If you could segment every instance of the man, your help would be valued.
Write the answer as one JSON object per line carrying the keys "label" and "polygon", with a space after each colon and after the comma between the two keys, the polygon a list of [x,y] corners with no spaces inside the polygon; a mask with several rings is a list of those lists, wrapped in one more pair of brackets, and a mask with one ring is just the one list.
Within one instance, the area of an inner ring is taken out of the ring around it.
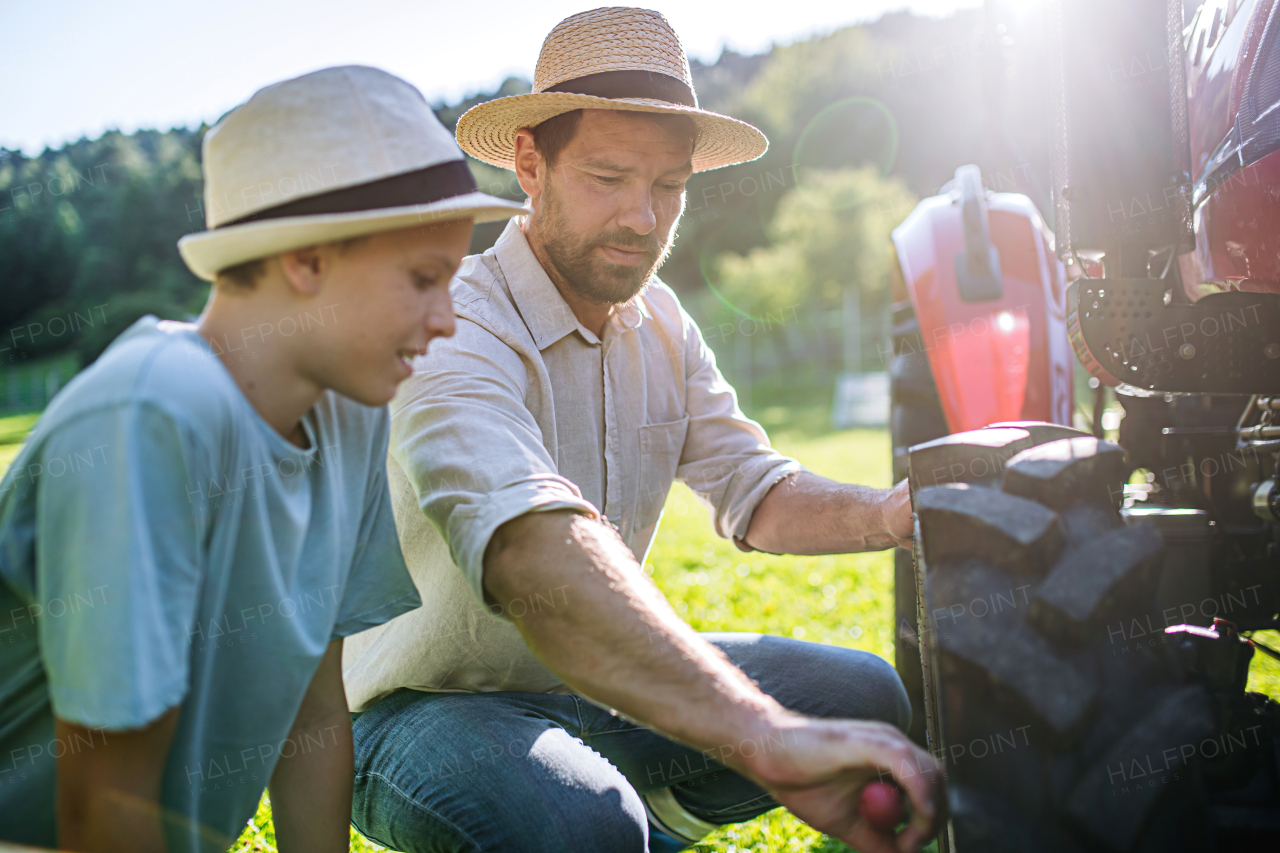
{"label": "man", "polygon": [[205,312],[194,325],[141,318],[53,400],[0,487],[0,840],[80,851],[209,851],[226,848],[241,833],[269,783],[280,850],[301,853],[348,850],[353,750],[340,666],[343,638],[420,604],[399,550],[385,477],[389,399],[411,370],[407,358],[454,329],[447,284],[468,247],[473,220],[511,216],[519,207],[476,192],[461,152],[416,88],[376,68],[330,68],[264,88],[209,130],[202,144],[207,231],[182,238],[179,248],[193,274],[215,282]]}
{"label": "man", "polygon": [[[459,144],[482,160],[514,170],[530,200],[527,219],[509,226],[491,251],[465,261],[453,286],[459,333],[422,360],[393,403],[390,473],[400,537],[425,607],[350,640],[344,662],[356,748],[355,826],[379,842],[403,851],[677,850],[719,825],[748,819],[782,804],[813,825],[871,853],[915,849],[931,836],[934,820],[932,762],[902,735],[910,710],[897,675],[879,658],[856,651],[758,635],[699,636],[677,617],[640,569],[672,480],[679,477],[713,506],[716,530],[744,548],[777,553],[833,553],[889,547],[909,538],[912,526],[906,489],[877,490],[825,481],[769,448],[763,430],[743,416],[698,330],[672,291],[652,276],[670,246],[690,173],[758,157],[768,144],[750,125],[697,109],[684,53],[665,19],[654,11],[613,8],[576,15],[558,25],[543,44],[532,93],[479,105],[458,122]],[[873,832],[856,811],[857,792],[881,770],[895,775],[912,800],[914,817],[898,838]]]}

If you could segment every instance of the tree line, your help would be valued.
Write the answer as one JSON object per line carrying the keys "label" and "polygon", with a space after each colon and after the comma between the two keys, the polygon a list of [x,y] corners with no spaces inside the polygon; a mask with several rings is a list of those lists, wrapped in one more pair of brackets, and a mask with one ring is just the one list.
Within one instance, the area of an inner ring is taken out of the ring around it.
{"label": "tree line", "polygon": [[[814,321],[838,308],[846,289],[859,293],[864,317],[876,317],[888,308],[888,234],[922,196],[933,194],[961,163],[980,163],[990,189],[1026,192],[1047,212],[1047,111],[1037,44],[1040,23],[1031,12],[1020,13],[993,27],[978,10],[967,10],[939,20],[900,13],[751,56],[725,51],[714,64],[692,64],[700,105],[754,123],[770,137],[770,149],[755,162],[697,175],[689,181],[686,208],[674,249],[661,273],[704,327],[787,314],[813,328],[776,330],[780,358],[837,364],[840,346],[839,324]],[[204,228],[200,172],[202,127],[128,133],[112,131],[30,156],[0,148],[0,363],[10,364],[69,351],[87,365],[113,337],[144,313],[179,319],[199,314],[209,290],[183,266],[175,246],[181,235]],[[511,77],[496,90],[435,108],[447,127],[476,102],[530,90],[527,81]],[[522,197],[511,173],[470,162],[481,188],[511,198]],[[483,250],[495,240],[500,226],[478,227],[472,250]]]}

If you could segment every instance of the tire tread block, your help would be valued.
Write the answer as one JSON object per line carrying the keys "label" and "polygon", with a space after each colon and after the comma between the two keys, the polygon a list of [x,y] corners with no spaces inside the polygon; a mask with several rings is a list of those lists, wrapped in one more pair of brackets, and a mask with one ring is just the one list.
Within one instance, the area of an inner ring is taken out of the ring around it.
{"label": "tire tread block", "polygon": [[1068,644],[1085,643],[1090,628],[1104,621],[1130,598],[1135,590],[1152,586],[1163,555],[1163,538],[1152,524],[1134,524],[1110,532],[1067,553],[1040,586],[1031,601],[1028,618],[1042,632],[1056,641]]}
{"label": "tire tread block", "polygon": [[1023,705],[1035,712],[1053,731],[1059,742],[1068,740],[1076,733],[1094,705],[1098,694],[1096,686],[1075,667],[1056,653],[1044,638],[1020,624],[1008,631],[995,631],[975,621],[959,625],[953,630],[939,633],[939,645],[944,653],[984,672],[990,681],[1017,697]]}
{"label": "tire tread block", "polygon": [[926,622],[929,630],[944,632],[957,625],[967,622],[978,622],[983,630],[1000,632],[1012,629],[1020,615],[1027,612],[1034,584],[1029,580],[998,569],[980,560],[968,560],[963,563],[953,563],[948,571],[933,573],[927,588],[928,609]]}
{"label": "tire tread block", "polygon": [[1184,747],[1197,749],[1204,738],[1212,736],[1215,728],[1212,700],[1202,686],[1190,685],[1169,694],[1144,717],[1135,724],[1083,773],[1065,799],[1065,812],[1093,835],[1117,850],[1129,850],[1141,832],[1146,818],[1183,763]]}
{"label": "tire tread block", "polygon": [[1090,437],[1089,433],[1071,427],[1047,422],[1029,421],[1008,421],[1006,422],[996,422],[988,425],[983,429],[997,429],[1014,428],[1028,431],[1033,446],[1064,438],[1085,437]]}
{"label": "tire tread block", "polygon": [[986,428],[947,435],[912,447],[909,458],[913,492],[927,487],[950,483],[972,483],[999,479],[1009,460],[1034,443],[1029,432],[1019,427]]}
{"label": "tire tread block", "polygon": [[921,526],[926,562],[936,568],[950,557],[977,558],[1016,574],[1040,576],[1064,547],[1063,533],[1056,513],[1034,502],[993,489],[959,484],[951,484],[922,489],[916,498],[915,509]]}
{"label": "tire tread block", "polygon": [[1056,510],[1061,510],[1072,504],[1086,500],[1118,508],[1123,494],[1123,486],[1131,471],[1123,447],[1111,441],[1089,437],[1075,437],[1055,440],[1024,450],[1009,460],[1003,479],[1003,491],[1038,502]]}

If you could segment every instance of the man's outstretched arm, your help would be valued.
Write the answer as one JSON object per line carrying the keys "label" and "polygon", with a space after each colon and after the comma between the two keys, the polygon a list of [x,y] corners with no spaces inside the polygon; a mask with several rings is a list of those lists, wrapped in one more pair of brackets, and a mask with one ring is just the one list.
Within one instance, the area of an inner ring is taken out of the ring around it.
{"label": "man's outstretched arm", "polygon": [[[523,514],[498,528],[484,554],[484,584],[487,594],[509,614],[534,652],[577,691],[677,740],[704,751],[764,786],[779,802],[816,827],[868,853],[915,850],[933,835],[935,817],[936,763],[890,725],[863,721],[811,719],[789,712],[764,693],[676,615],[617,535],[606,525],[572,512],[558,510]],[[861,786],[881,773],[895,776],[914,804],[913,821],[896,842],[872,831],[858,816],[856,802]],[[559,602],[554,607],[529,605],[537,595]],[[742,747],[751,740],[757,747],[744,757]]]}
{"label": "man's outstretched arm", "polygon": [[910,547],[913,528],[907,480],[887,490],[836,482],[807,472],[796,472],[776,484],[755,509],[744,541],[752,548],[773,554],[829,554],[879,550],[895,546]]}

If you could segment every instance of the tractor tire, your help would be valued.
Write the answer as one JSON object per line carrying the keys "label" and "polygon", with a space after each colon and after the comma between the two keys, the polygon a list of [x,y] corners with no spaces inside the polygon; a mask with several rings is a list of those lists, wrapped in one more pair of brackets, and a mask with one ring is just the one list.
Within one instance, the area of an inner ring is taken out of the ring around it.
{"label": "tractor tire", "polygon": [[949,431],[920,331],[918,321],[911,309],[907,307],[895,311],[892,332],[893,354],[889,364],[891,410],[890,420],[895,482],[907,476],[907,452],[910,447],[947,435]]}
{"label": "tractor tire", "polygon": [[[949,431],[914,312],[908,303],[894,310],[892,332],[893,356],[889,364],[891,409],[890,426],[893,460],[893,482],[898,482],[908,476],[908,448],[947,435]],[[917,604],[914,561],[910,551],[898,547],[894,552],[894,597],[895,601],[894,632],[895,665],[912,705],[912,723],[907,734],[922,747],[926,745],[923,685],[916,625]]]}
{"label": "tractor tire", "polygon": [[1147,523],[1126,524],[1119,507],[1130,469],[1121,446],[1054,425],[1011,424],[952,436],[911,453],[913,504],[917,520],[916,546],[925,606],[919,616],[931,749],[944,765],[950,793],[946,848],[953,853],[1147,853],[1214,849],[1206,822],[1203,773],[1196,746],[1216,732],[1215,704],[1209,690],[1186,677],[1173,639],[1134,621],[1153,613],[1164,548],[1159,530]]}

